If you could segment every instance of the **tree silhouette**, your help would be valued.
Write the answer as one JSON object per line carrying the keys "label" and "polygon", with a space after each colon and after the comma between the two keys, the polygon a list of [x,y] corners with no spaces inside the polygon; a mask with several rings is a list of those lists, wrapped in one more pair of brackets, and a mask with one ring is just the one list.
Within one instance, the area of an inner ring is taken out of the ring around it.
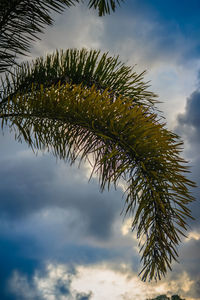
{"label": "tree silhouette", "polygon": [[[89,160],[93,168],[92,173],[98,174],[101,191],[112,184],[117,187],[119,180],[124,180],[126,185],[125,200],[125,213],[133,216],[132,229],[136,229],[143,263],[142,273],[142,280],[158,278],[166,274],[167,268],[171,269],[171,260],[177,260],[178,254],[176,248],[180,241],[180,236],[186,228],[186,218],[191,216],[187,206],[193,199],[189,192],[188,187],[193,187],[194,183],[185,177],[184,173],[189,172],[184,160],[180,156],[182,144],[177,135],[166,129],[164,121],[158,114],[155,106],[156,102],[156,95],[148,90],[148,84],[143,81],[144,72],[138,75],[132,68],[120,62],[118,57],[111,57],[106,53],[101,54],[100,51],[93,51],[70,49],[66,51],[57,52],[44,58],[39,58],[31,63],[25,63],[4,74],[2,81],[2,87],[0,105],[0,115],[2,128],[8,126],[14,131],[17,140],[25,140],[34,151],[44,149],[52,152],[55,156],[68,161],[72,164],[79,157],[81,161]],[[90,1],[90,6],[97,8],[98,4],[109,1]],[[109,11],[107,6],[107,10],[100,10],[100,14]]]}
{"label": "tree silhouette", "polygon": [[161,295],[159,296],[155,297],[157,298],[147,299],[148,300],[185,300],[187,299],[183,299],[178,295],[172,295],[171,298],[170,298],[165,295]]}

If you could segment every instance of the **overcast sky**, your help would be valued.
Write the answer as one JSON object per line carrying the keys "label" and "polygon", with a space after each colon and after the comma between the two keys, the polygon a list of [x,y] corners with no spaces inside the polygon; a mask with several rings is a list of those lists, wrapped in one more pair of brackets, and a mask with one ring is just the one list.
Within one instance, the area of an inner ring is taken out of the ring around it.
{"label": "overcast sky", "polygon": [[[130,220],[121,214],[123,207],[123,191],[112,189],[101,194],[95,177],[88,183],[91,168],[86,164],[79,168],[75,165],[71,166],[46,153],[33,154],[25,143],[20,144],[15,141],[12,133],[5,129],[0,135],[1,148],[0,157],[0,299],[5,300],[131,300],[142,300],[162,294],[178,294],[189,300],[200,300],[200,219],[199,188],[192,191],[197,200],[191,205],[192,213],[196,221],[189,221],[188,239],[184,239],[179,249],[179,264],[174,263],[172,272],[159,282],[143,283],[137,275],[140,268],[140,258],[138,251],[136,235],[130,232]],[[151,90],[159,95],[159,100],[164,102],[158,106],[163,111],[169,128],[179,134],[185,142],[184,157],[189,160],[192,172],[190,177],[200,184],[200,65],[200,0],[126,0],[115,13],[100,19],[96,12],[88,9],[86,5],[78,5],[65,11],[62,15],[55,15],[55,23],[53,27],[47,28],[39,41],[34,44],[30,58],[44,55],[57,49],[75,48],[100,49],[114,55],[119,55],[121,60],[128,65],[135,66],[137,71],[147,70],[146,81],[151,80]]]}

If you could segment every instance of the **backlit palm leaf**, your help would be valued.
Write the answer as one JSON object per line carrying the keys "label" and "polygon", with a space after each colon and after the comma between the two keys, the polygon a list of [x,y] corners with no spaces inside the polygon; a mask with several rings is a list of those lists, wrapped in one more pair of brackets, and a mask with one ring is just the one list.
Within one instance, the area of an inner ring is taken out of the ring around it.
{"label": "backlit palm leaf", "polygon": [[179,243],[181,231],[186,229],[186,218],[191,217],[187,204],[193,200],[188,190],[189,186],[195,185],[183,175],[188,169],[180,155],[182,143],[175,134],[165,128],[165,124],[160,121],[154,108],[155,95],[147,90],[147,86],[143,81],[142,74],[138,75],[130,68],[119,62],[118,58],[113,58],[95,51],[77,50],[69,50],[51,55],[44,59],[38,59],[30,65],[24,64],[15,71],[15,75],[6,75],[0,106],[0,116],[2,120],[2,128],[7,124],[15,131],[17,140],[24,139],[34,149],[48,149],[56,156],[69,161],[73,163],[78,156],[82,160],[90,159],[93,164],[93,170],[99,177],[101,190],[113,183],[116,188],[120,179],[126,180],[127,189],[125,193],[126,213],[133,217],[132,229],[136,228],[140,242],[143,263],[142,280],[161,278],[171,266],[172,260],[177,260],[178,254],[176,248]]}

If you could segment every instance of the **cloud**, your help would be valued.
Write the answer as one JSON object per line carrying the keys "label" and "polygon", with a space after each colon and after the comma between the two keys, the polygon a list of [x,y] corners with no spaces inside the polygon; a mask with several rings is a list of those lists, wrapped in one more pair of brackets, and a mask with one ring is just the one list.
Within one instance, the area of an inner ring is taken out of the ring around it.
{"label": "cloud", "polygon": [[[16,270],[15,285],[22,285],[23,289],[18,292],[21,296],[17,294],[12,299],[22,298],[32,284],[28,281],[38,267],[41,271],[42,266],[47,260],[57,262],[65,262],[69,265],[80,264],[88,264],[106,261],[118,261],[135,259],[134,253],[132,249],[133,241],[122,237],[120,230],[123,218],[119,216],[123,206],[122,192],[112,189],[108,192],[100,193],[98,184],[95,178],[88,183],[90,171],[88,165],[84,165],[79,170],[76,165],[71,167],[64,162],[56,161],[51,155],[38,153],[36,157],[25,144],[19,144],[15,142],[13,136],[5,130],[5,135],[0,137],[2,143],[0,179],[0,249],[1,253],[0,262],[1,267],[0,274],[0,298],[7,300],[11,299],[6,286],[6,281],[14,270]],[[90,299],[88,294],[78,293],[76,297]],[[32,290],[30,297],[35,298],[37,294]],[[64,292],[64,287],[60,285],[59,288]]]}
{"label": "cloud", "polygon": [[[191,210],[191,213],[195,220],[188,220],[188,224],[190,225],[190,230],[188,234],[188,238],[184,242],[182,247],[180,247],[180,260],[181,264],[175,266],[173,272],[169,274],[171,278],[177,278],[178,274],[184,273],[189,279],[182,280],[190,284],[180,287],[179,291],[183,293],[184,291],[184,297],[189,298],[199,299],[200,291],[200,271],[196,263],[200,261],[199,251],[200,243],[200,224],[199,220],[200,208],[199,204],[200,180],[200,171],[199,167],[200,163],[200,156],[199,152],[200,136],[200,91],[198,86],[190,95],[187,99],[185,107],[184,112],[177,115],[177,124],[175,128],[176,133],[180,135],[184,141],[184,155],[189,161],[191,174],[189,175],[190,179],[191,179],[197,183],[197,188],[191,190],[196,200],[191,204],[189,206]],[[199,87],[199,81],[198,84]]]}
{"label": "cloud", "polygon": [[[38,266],[42,266],[48,260],[54,262],[66,263],[70,265],[79,264],[94,264],[98,262],[112,261],[116,264],[120,261],[131,261],[135,270],[137,268],[138,258],[132,247],[136,244],[130,237],[123,237],[121,233],[122,217],[119,216],[123,206],[122,192],[111,189],[109,192],[100,193],[96,178],[88,182],[90,168],[86,165],[79,169],[75,166],[70,166],[60,161],[56,162],[55,158],[50,155],[40,153],[36,156],[24,145],[19,145],[6,134],[1,138],[4,143],[5,151],[3,151],[0,160],[1,164],[0,177],[0,191],[1,195],[0,206],[0,242],[2,248],[0,261],[1,267],[0,277],[1,281],[1,289],[0,298],[8,300],[10,296],[6,290],[6,281],[12,272],[16,271],[12,287],[21,286],[13,299],[22,298],[33,285],[29,281]],[[29,295],[34,299],[41,296],[32,289]],[[88,294],[78,293],[76,297],[90,299]],[[60,285],[60,291],[65,291],[64,287]],[[6,151],[6,143],[7,148],[11,151]]]}
{"label": "cloud", "polygon": [[5,234],[5,236],[0,235],[0,263],[1,267],[0,272],[0,299],[7,300],[15,300],[16,296],[11,297],[10,291],[6,283],[8,279],[12,274],[13,270],[17,270],[23,273],[28,274],[29,277],[34,274],[35,269],[39,267],[39,261],[34,257],[33,253],[39,250],[34,240],[28,237],[19,237],[11,238]]}
{"label": "cloud", "polygon": [[187,299],[199,299],[200,271],[198,262],[200,261],[200,255],[199,251],[200,243],[200,227],[199,224],[196,231],[191,230],[188,234],[188,238],[183,239],[183,244],[179,248],[179,264],[173,262],[172,268],[172,272],[168,272],[166,283],[168,286],[168,291],[174,294],[178,294]]}
{"label": "cloud", "polygon": [[56,162],[54,158],[48,155],[40,156],[36,157],[32,155],[25,157],[24,153],[16,157],[5,159],[1,158],[1,166],[0,175],[1,181],[0,185],[1,199],[0,204],[1,212],[1,216],[5,218],[23,218],[42,210],[53,208],[67,209],[75,213],[79,214],[81,224],[85,224],[90,234],[100,238],[108,237],[111,233],[113,220],[120,215],[123,203],[120,191],[117,192],[113,189],[109,192],[100,193],[98,184],[95,179],[88,183],[89,172],[88,165],[79,170],[76,166],[72,167],[62,162]]}
{"label": "cloud", "polygon": [[[19,225],[19,221],[14,223],[8,223],[9,229],[3,224],[1,224],[1,231],[5,233],[0,235],[0,249],[1,253],[0,262],[1,267],[0,274],[0,299],[9,299],[10,291],[16,290],[17,299],[23,299],[22,296],[26,299],[26,293],[30,289],[30,297],[34,298],[39,294],[35,292],[35,277],[44,277],[45,271],[43,265],[53,265],[53,270],[58,265],[67,265],[67,269],[70,270],[70,274],[74,274],[74,267],[77,265],[83,265],[87,266],[104,263],[111,263],[117,266],[124,262],[132,262],[135,270],[136,264],[133,263],[134,253],[130,242],[127,246],[127,241],[118,235],[117,240],[112,237],[108,243],[98,245],[95,241],[88,239],[87,237],[81,236],[81,232],[72,231],[75,225],[69,226],[64,233],[66,221],[61,227],[54,223],[52,225],[49,217],[46,229],[39,218],[33,224],[37,228],[32,228],[30,217],[21,224],[22,228]],[[68,293],[65,285],[59,280],[57,280],[54,289],[52,293]],[[13,273],[12,284],[9,289],[6,283]],[[51,288],[52,285],[49,280],[45,282],[46,289]],[[54,278],[61,271],[49,272],[53,275],[49,277]],[[57,226],[57,230],[52,229]],[[85,293],[80,295],[85,297]],[[62,229],[60,233],[58,229]],[[38,272],[38,276],[34,275]],[[39,280],[40,283],[44,281]]]}
{"label": "cloud", "polygon": [[16,271],[13,274],[8,283],[8,287],[11,293],[15,295],[17,299],[28,300],[60,300],[64,299],[73,300],[87,300],[91,299],[92,293],[89,291],[88,293],[80,292],[75,290],[71,287],[71,283],[76,273],[70,271],[65,265],[54,265],[49,264],[45,270],[41,274],[38,270],[33,277],[28,279],[27,276]]}
{"label": "cloud", "polygon": [[194,45],[192,40],[186,44],[186,36],[184,36],[179,27],[161,20],[156,13],[154,9],[150,9],[148,4],[139,5],[138,1],[134,1],[133,8],[131,3],[125,3],[113,14],[100,18],[94,10],[90,10],[84,5],[78,5],[67,10],[62,14],[56,16],[56,20],[53,27],[49,27],[45,30],[45,34],[41,35],[41,41],[35,42],[32,53],[33,57],[62,48],[62,49],[71,48],[95,48],[110,52],[121,56],[124,61],[129,60],[145,69],[161,63],[169,64],[185,62],[184,58]]}
{"label": "cloud", "polygon": [[199,198],[200,186],[200,171],[199,167],[200,163],[200,155],[199,151],[200,139],[200,91],[198,87],[187,99],[186,105],[185,107],[185,111],[177,116],[177,125],[175,129],[176,133],[180,135],[184,141],[184,146],[185,150],[184,152],[186,159],[188,159],[191,166],[190,170],[191,170],[190,178],[197,183],[197,188],[193,189],[192,192],[196,200],[190,206],[192,213],[196,220],[189,222],[193,227],[195,229],[200,230],[199,214],[200,214]]}
{"label": "cloud", "polygon": [[94,10],[90,10],[84,5],[78,5],[69,9],[68,9],[63,13],[56,16],[54,26],[48,27],[45,31],[45,33],[40,36],[41,40],[34,43],[31,55],[33,57],[40,56],[53,51],[57,49],[78,48],[101,48],[100,41],[101,36],[104,31],[104,18],[99,18]]}
{"label": "cloud", "polygon": [[196,90],[188,97],[184,113],[178,115],[177,119],[178,123],[177,131],[182,135],[186,137],[190,142],[191,143],[195,143],[195,144],[200,142],[200,90]]}
{"label": "cloud", "polygon": [[27,277],[25,274],[14,271],[9,280],[7,286],[14,296],[18,296],[20,300],[28,299],[47,300],[59,300],[63,299],[72,300],[102,300],[102,298],[108,299],[125,300],[136,299],[141,300],[158,296],[160,294],[166,294],[170,296],[174,294],[178,294],[183,297],[187,297],[188,300],[198,300],[199,284],[198,278],[192,280],[186,271],[175,273],[173,277],[171,276],[164,280],[156,283],[141,282],[139,278],[131,271],[128,265],[121,265],[121,270],[116,269],[114,265],[106,264],[98,264],[85,266],[83,265],[77,265],[74,269],[70,269],[67,264],[56,264],[48,263],[43,271],[37,269],[32,276]]}
{"label": "cloud", "polygon": [[87,294],[85,293],[78,293],[76,296],[76,300],[87,300],[91,299],[92,293],[91,292]]}

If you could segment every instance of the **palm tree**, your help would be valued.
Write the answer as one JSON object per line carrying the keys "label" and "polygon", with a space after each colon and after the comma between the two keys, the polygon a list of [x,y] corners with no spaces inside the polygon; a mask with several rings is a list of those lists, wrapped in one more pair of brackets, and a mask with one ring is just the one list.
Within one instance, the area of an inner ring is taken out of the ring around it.
{"label": "palm tree", "polygon": [[112,184],[116,187],[121,179],[126,183],[125,202],[125,214],[132,215],[132,229],[136,228],[143,264],[141,272],[143,280],[160,279],[171,267],[172,260],[178,260],[177,246],[180,241],[180,236],[186,228],[186,218],[191,216],[190,211],[187,206],[193,199],[189,192],[188,188],[193,187],[194,183],[185,177],[184,173],[189,172],[184,160],[180,156],[182,144],[177,135],[166,129],[164,121],[159,115],[156,109],[156,95],[148,90],[148,84],[143,81],[144,72],[138,75],[132,68],[120,62],[118,57],[111,57],[106,53],[101,54],[100,51],[93,51],[70,49],[66,51],[57,52],[44,58],[39,58],[31,63],[24,63],[12,70],[12,73],[6,73],[2,82],[2,87],[0,107],[0,115],[2,127],[8,126],[14,131],[17,141],[24,139],[33,150],[39,150],[44,149],[52,152],[55,156],[68,161],[72,164],[79,157],[81,161],[89,160],[93,167],[91,175],[95,172],[99,178],[100,187],[102,191]]}

